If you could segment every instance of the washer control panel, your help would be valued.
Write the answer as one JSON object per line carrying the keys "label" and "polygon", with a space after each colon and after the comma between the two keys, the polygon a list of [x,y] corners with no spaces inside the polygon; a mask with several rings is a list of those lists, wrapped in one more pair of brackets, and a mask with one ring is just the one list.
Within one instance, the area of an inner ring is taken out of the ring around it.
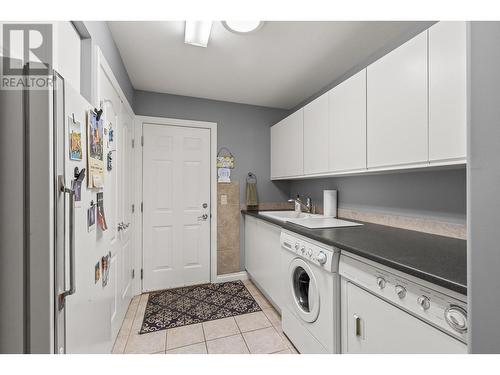
{"label": "washer control panel", "polygon": [[379,265],[375,266],[353,258],[343,255],[340,262],[339,271],[340,275],[376,295],[422,319],[464,342],[467,340],[467,312],[466,297],[438,286],[428,287],[428,283],[423,282],[416,278],[398,272]]}
{"label": "washer control panel", "polygon": [[326,245],[322,245],[316,242],[290,232],[282,231],[281,234],[281,247],[318,266],[330,272],[338,272],[338,263],[340,251]]}

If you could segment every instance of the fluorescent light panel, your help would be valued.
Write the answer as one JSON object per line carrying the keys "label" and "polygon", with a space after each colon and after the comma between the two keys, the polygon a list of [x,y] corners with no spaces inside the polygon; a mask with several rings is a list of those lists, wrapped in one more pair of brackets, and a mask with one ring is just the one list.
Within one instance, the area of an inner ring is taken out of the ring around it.
{"label": "fluorescent light panel", "polygon": [[201,47],[207,47],[208,41],[210,36],[212,25],[212,21],[185,21],[185,43]]}

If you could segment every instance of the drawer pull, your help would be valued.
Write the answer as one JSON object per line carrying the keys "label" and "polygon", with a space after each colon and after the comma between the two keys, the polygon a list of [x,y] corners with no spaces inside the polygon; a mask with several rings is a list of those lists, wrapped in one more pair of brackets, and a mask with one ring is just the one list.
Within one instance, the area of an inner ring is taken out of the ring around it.
{"label": "drawer pull", "polygon": [[358,315],[354,314],[354,320],[355,336],[357,337],[361,337],[362,335],[361,328],[362,330],[361,323],[361,319]]}

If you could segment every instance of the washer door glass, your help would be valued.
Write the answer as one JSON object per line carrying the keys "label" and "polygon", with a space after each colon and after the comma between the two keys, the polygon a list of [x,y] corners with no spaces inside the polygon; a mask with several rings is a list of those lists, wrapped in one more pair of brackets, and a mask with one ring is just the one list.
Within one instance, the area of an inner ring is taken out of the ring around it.
{"label": "washer door glass", "polygon": [[317,319],[319,312],[320,299],[314,275],[308,264],[300,258],[296,258],[292,262],[289,269],[290,279],[290,288],[296,312],[305,322],[313,322]]}
{"label": "washer door glass", "polygon": [[300,266],[295,268],[293,278],[293,287],[296,301],[302,309],[306,312],[310,312],[309,301],[309,292],[310,278],[306,270]]}

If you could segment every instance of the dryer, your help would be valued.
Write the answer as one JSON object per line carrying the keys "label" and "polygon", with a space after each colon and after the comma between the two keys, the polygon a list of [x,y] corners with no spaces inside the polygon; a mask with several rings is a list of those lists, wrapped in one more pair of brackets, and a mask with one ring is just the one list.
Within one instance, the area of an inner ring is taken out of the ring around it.
{"label": "dryer", "polygon": [[282,325],[283,331],[300,353],[308,354],[335,353],[340,353],[340,285],[338,269],[340,250],[288,231],[282,230],[280,239],[282,250],[282,265],[281,276],[284,281],[284,296],[282,312]]}

